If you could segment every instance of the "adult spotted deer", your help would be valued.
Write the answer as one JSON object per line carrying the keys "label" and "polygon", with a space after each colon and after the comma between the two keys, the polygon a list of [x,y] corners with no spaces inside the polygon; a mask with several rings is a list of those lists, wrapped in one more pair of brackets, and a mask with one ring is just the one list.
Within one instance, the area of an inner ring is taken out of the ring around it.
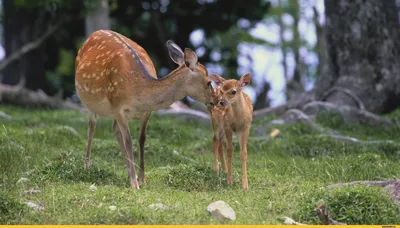
{"label": "adult spotted deer", "polygon": [[[174,102],[186,96],[190,97],[209,106],[213,106],[213,91],[207,69],[199,63],[197,55],[191,50],[185,47],[184,53],[180,47],[170,40],[166,43],[171,59],[179,66],[165,77],[158,79],[156,75],[156,71],[150,58],[144,49],[136,43],[121,34],[107,30],[100,30],[91,34],[83,44],[78,53],[75,65],[76,69],[75,82],[77,93],[82,103],[89,110],[88,141],[84,165],[87,169],[90,165],[90,157],[97,116],[109,117],[114,118],[113,129],[119,143],[120,149],[125,159],[131,187],[138,190],[140,185],[145,183],[144,164],[144,146],[146,135],[146,128],[151,112],[168,106]],[[134,164],[133,146],[128,123],[132,119],[139,119],[140,123],[139,145],[140,155],[140,165],[139,175],[137,180]]]}
{"label": "adult spotted deer", "polygon": [[[211,120],[214,133],[213,140],[213,145],[214,161],[213,170],[218,171],[218,154],[221,160],[222,169],[226,172],[228,172],[227,183],[231,185],[232,183],[232,168],[233,146],[232,140],[234,131],[239,134],[240,144],[240,155],[242,162],[242,190],[248,190],[247,167],[247,143],[252,120],[253,108],[251,100],[247,94],[243,92],[243,87],[250,83],[250,74],[248,73],[239,78],[241,80],[226,80],[220,76],[212,73],[212,79],[217,85],[214,95],[219,102],[217,106],[208,108],[211,116]],[[224,156],[224,147],[223,145],[224,137],[225,136],[227,145],[228,167],[226,167]]]}

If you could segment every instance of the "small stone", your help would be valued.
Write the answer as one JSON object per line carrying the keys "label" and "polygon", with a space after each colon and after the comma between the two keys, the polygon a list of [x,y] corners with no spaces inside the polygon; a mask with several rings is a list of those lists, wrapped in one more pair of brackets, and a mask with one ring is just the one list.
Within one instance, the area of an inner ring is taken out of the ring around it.
{"label": "small stone", "polygon": [[115,206],[109,206],[109,210],[113,211],[117,209],[117,207]]}
{"label": "small stone", "polygon": [[36,190],[32,189],[30,190],[26,190],[21,193],[21,195],[36,194],[38,194],[42,192],[40,190]]}
{"label": "small stone", "polygon": [[92,191],[96,191],[97,189],[97,187],[93,184],[88,188]]}
{"label": "small stone", "polygon": [[31,201],[28,201],[24,203],[29,207],[39,210],[44,210],[44,208],[43,204],[39,203],[40,204],[36,203],[35,203]]}
{"label": "small stone", "polygon": [[148,206],[149,208],[157,210],[163,210],[168,208],[169,207],[165,205],[160,203],[155,203],[157,204],[152,204]]}
{"label": "small stone", "polygon": [[71,133],[76,136],[80,137],[80,135],[75,128],[68,126],[59,126],[58,125],[57,130],[61,131],[65,130],[63,131],[67,131]]}
{"label": "small stone", "polygon": [[208,211],[214,219],[219,220],[226,220],[224,219],[230,220],[234,220],[236,219],[236,215],[234,210],[225,202],[220,200],[212,203],[209,205],[208,205],[207,209]]}
{"label": "small stone", "polygon": [[23,177],[21,177],[16,183],[18,184],[23,183],[28,181],[28,179]]}

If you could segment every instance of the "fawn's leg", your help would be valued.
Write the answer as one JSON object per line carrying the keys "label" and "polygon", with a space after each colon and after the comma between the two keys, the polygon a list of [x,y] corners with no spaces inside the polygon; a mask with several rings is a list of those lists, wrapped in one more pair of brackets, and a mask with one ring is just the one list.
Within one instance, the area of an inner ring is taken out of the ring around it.
{"label": "fawn's leg", "polygon": [[86,154],[85,158],[84,167],[86,169],[90,167],[90,158],[92,146],[93,138],[95,132],[97,115],[93,113],[91,113],[89,114],[88,131],[88,141]]}
{"label": "fawn's leg", "polygon": [[140,157],[140,161],[139,180],[139,185],[145,184],[146,183],[144,169],[144,145],[146,138],[146,129],[149,119],[151,112],[147,112],[141,117],[140,122],[140,128],[139,143]]}
{"label": "fawn's leg", "polygon": [[219,157],[221,161],[221,165],[224,172],[227,173],[227,167],[224,155],[224,141],[222,136],[220,142],[218,149],[219,155]]}
{"label": "fawn's leg", "polygon": [[212,145],[214,158],[213,169],[214,171],[218,172],[219,168],[218,170],[218,150],[219,146],[221,143],[219,138],[217,134],[219,133],[215,132],[213,137],[213,141]]}
{"label": "fawn's leg", "polygon": [[247,163],[246,165],[248,155],[247,154],[247,144],[249,133],[249,129],[246,129],[246,130],[242,132],[239,134],[240,142],[240,155],[242,163],[242,189],[247,191],[248,187],[247,168]]}
{"label": "fawn's leg", "polygon": [[225,130],[226,140],[227,144],[227,148],[228,164],[228,170],[227,183],[230,185],[232,185],[233,181],[232,174],[232,167],[233,149],[233,141],[232,143],[233,137],[233,132],[230,130]]}
{"label": "fawn's leg", "polygon": [[125,150],[125,153],[128,165],[127,170],[128,168],[128,174],[130,181],[131,187],[135,189],[139,189],[138,181],[137,181],[135,168],[134,166],[133,145],[128,124],[128,120],[125,114],[122,110],[116,117],[116,121],[120,130],[124,147],[120,146],[121,147]]}

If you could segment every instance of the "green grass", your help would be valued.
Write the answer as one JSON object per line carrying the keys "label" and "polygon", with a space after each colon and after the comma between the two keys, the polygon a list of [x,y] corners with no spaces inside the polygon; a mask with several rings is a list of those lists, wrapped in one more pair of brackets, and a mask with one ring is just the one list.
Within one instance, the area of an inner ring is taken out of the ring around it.
{"label": "green grass", "polygon": [[[210,126],[193,120],[184,122],[173,117],[152,115],[147,131],[145,158],[147,184],[138,191],[130,189],[123,159],[117,142],[112,133],[112,119],[98,119],[92,154],[92,167],[87,170],[82,169],[87,140],[87,116],[71,111],[50,111],[19,108],[1,105],[0,110],[12,116],[12,120],[0,117],[0,224],[219,224],[206,212],[207,205],[217,200],[225,200],[236,212],[237,219],[223,224],[282,224],[282,216],[289,216],[300,222],[318,225],[319,221],[314,212],[315,205],[322,200],[326,203],[334,219],[351,224],[400,224],[399,206],[393,203],[387,193],[379,189],[360,186],[329,191],[322,187],[332,184],[360,180],[381,180],[398,178],[400,174],[400,131],[399,127],[383,128],[344,124],[338,117],[331,114],[323,114],[317,118],[318,123],[343,134],[365,140],[392,140],[396,143],[360,145],[342,142],[320,136],[309,127],[301,124],[276,127],[282,132],[277,139],[257,138],[254,133],[258,125],[271,121],[271,117],[254,123],[248,145],[248,175],[250,188],[246,193],[241,190],[241,165],[238,140],[234,140],[235,147],[233,170],[234,183],[231,187],[226,184],[226,176],[222,171],[218,174],[211,170],[213,160],[211,144],[212,134]],[[138,123],[133,121],[130,125],[137,152]],[[44,205],[45,210],[37,210],[27,207],[24,203],[29,200]],[[147,206],[160,202],[169,207],[164,210],[154,210]],[[23,190],[38,189],[42,192],[34,195],[21,195]],[[16,183],[22,177],[29,178],[26,182]],[[93,184],[98,188],[96,192],[88,188]],[[398,118],[400,112],[396,112],[389,117]],[[117,210],[111,211],[108,206],[116,206]],[[273,126],[266,131],[273,131]]]}

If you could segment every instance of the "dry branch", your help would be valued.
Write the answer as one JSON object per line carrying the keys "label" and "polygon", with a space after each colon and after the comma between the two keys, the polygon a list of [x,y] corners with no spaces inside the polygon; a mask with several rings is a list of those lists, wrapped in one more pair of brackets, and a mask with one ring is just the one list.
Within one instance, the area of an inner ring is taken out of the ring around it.
{"label": "dry branch", "polygon": [[330,137],[337,140],[342,141],[350,142],[358,144],[382,144],[386,143],[390,144],[395,143],[394,141],[390,140],[362,140],[356,139],[358,138],[344,136],[336,134],[328,134],[330,135],[324,134],[322,134],[318,136],[321,137]]}
{"label": "dry branch", "polygon": [[18,85],[14,86],[7,85],[3,84],[0,84],[0,102],[5,103],[17,105],[25,107],[41,108],[64,109],[68,109],[77,110],[83,112],[85,112],[82,107],[70,101],[65,101],[61,99],[56,97],[52,97],[47,95],[41,90],[35,91],[30,90],[23,87],[23,79]]}

